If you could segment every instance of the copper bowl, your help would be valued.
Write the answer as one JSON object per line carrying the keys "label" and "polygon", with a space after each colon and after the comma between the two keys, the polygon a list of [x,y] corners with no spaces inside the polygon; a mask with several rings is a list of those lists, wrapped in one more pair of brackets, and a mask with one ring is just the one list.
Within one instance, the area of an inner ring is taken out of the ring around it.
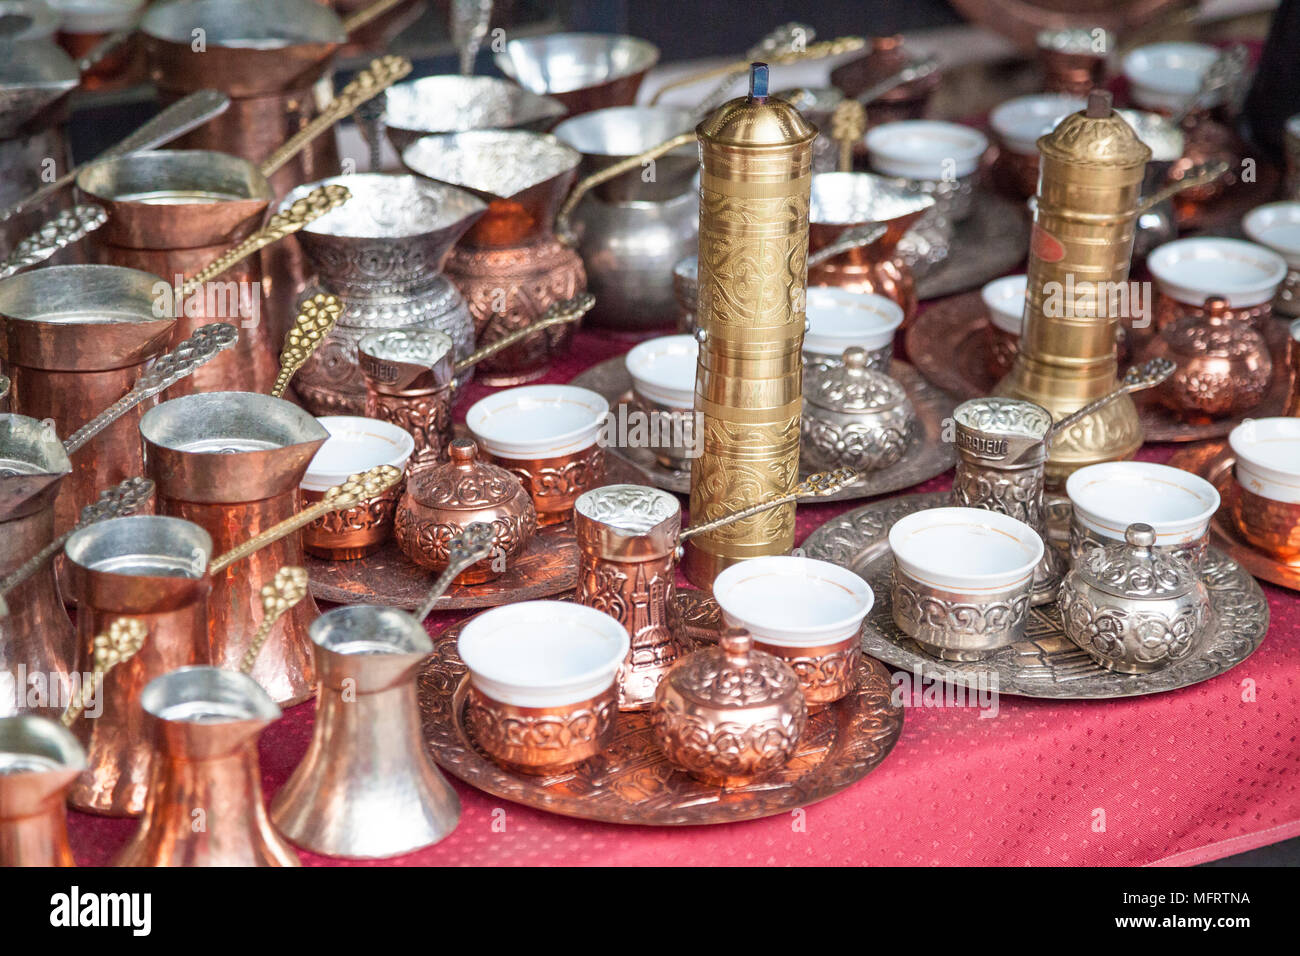
{"label": "copper bowl", "polygon": [[548,35],[509,40],[504,51],[496,54],[495,63],[501,72],[535,94],[550,96],[562,103],[572,115],[603,108],[632,105],[645,75],[659,60],[660,52],[652,43],[635,37],[600,33],[557,33]]}

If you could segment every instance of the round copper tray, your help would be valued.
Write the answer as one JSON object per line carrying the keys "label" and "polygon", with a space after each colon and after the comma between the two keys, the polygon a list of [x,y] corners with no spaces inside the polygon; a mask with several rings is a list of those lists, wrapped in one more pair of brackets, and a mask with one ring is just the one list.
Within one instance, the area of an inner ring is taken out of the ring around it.
{"label": "round copper tray", "polygon": [[[956,464],[956,452],[952,443],[943,439],[944,422],[951,417],[955,404],[951,397],[927,383],[912,365],[894,360],[889,373],[902,385],[913,402],[922,430],[902,460],[892,466],[870,473],[859,481],[818,501],[854,500],[909,488],[944,472]],[[617,415],[619,405],[629,402],[632,384],[623,356],[619,356],[593,366],[573,379],[570,384],[596,391],[610,402],[612,414]],[[609,457],[616,457],[633,466],[643,475],[642,483],[684,495],[690,494],[690,469],[674,469],[661,465],[649,449],[609,447]],[[801,467],[801,476],[810,473]]]}
{"label": "round copper tray", "polygon": [[[1050,699],[1111,699],[1165,692],[1205,681],[1236,666],[1260,646],[1268,629],[1269,611],[1264,595],[1247,570],[1216,548],[1211,548],[1202,574],[1217,615],[1217,625],[1205,635],[1196,655],[1162,670],[1145,675],[1123,675],[1102,668],[1065,636],[1055,603],[1031,609],[1025,639],[978,662],[960,663],[944,661],[930,655],[899,630],[892,620],[890,585],[893,561],[887,534],[894,521],[917,511],[951,503],[946,492],[898,497],[865,505],[828,521],[812,533],[801,546],[805,556],[827,560],[854,571],[872,586],[876,599],[863,632],[863,650],[886,663],[919,676],[981,691]],[[1056,520],[1068,514],[1068,510],[1057,507],[1050,512]]]}
{"label": "round copper tray", "polygon": [[1221,496],[1221,505],[1211,523],[1211,538],[1212,544],[1258,578],[1289,589],[1300,591],[1300,566],[1276,560],[1256,550],[1240,535],[1232,518],[1233,508],[1239,487],[1233,477],[1234,456],[1227,442],[1213,442],[1181,450],[1171,457],[1168,464],[1198,475],[1215,485]]}
{"label": "round copper tray", "polygon": [[[500,578],[473,586],[453,585],[435,607],[437,611],[487,608],[510,602],[539,599],[571,590],[577,585],[578,546],[571,522],[540,528],[524,552]],[[422,603],[436,576],[408,559],[391,538],[379,551],[356,560],[334,561],[305,556],[312,595],[319,600],[341,604],[367,604],[414,609]],[[608,455],[604,483],[646,483],[639,471]]]}
{"label": "round copper tray", "polygon": [[[886,758],[902,733],[903,709],[893,703],[889,672],[881,663],[863,656],[857,692],[811,717],[794,758],[778,772],[738,789],[704,785],[668,764],[654,741],[648,712],[618,714],[615,740],[608,751],[567,774],[540,778],[502,770],[477,748],[465,729],[462,717],[467,684],[466,668],[456,653],[457,626],[444,632],[436,642],[434,654],[419,680],[420,703],[427,746],[436,762],[447,772],[494,796],[558,814],[611,823],[668,826],[726,823],[785,813],[832,796],[863,778]],[[703,592],[685,591],[678,598],[688,635],[699,641],[716,639],[717,607]]]}
{"label": "round copper tray", "polygon": [[[999,380],[990,371],[989,319],[979,293],[973,292],[931,303],[921,311],[905,330],[905,345],[909,358],[930,383],[963,399],[990,395]],[[1274,373],[1270,389],[1263,402],[1248,414],[1204,423],[1184,422],[1141,393],[1134,396],[1147,442],[1188,442],[1222,437],[1247,417],[1263,417],[1283,414],[1289,387],[1289,368],[1286,357],[1287,335],[1284,322],[1269,321],[1264,329],[1274,361]]]}
{"label": "round copper tray", "polygon": [[938,298],[979,288],[987,282],[1010,271],[1023,263],[1028,253],[1030,230],[1029,214],[1026,205],[982,189],[975,191],[971,216],[956,225],[947,256],[934,266],[917,274],[917,295],[922,300]]}
{"label": "round copper tray", "polygon": [[1124,38],[1136,28],[1163,16],[1172,23],[1180,19],[1169,9],[1187,5],[1185,0],[1061,0],[952,0],[954,6],[965,17],[1011,39],[1022,47],[1033,48],[1039,30],[1049,29],[1105,27]]}

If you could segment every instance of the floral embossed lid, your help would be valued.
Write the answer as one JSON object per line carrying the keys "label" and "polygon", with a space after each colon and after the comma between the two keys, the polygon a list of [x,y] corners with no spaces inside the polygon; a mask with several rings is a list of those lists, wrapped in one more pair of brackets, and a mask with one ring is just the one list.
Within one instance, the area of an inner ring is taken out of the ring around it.
{"label": "floral embossed lid", "polygon": [[408,479],[408,493],[415,502],[427,508],[450,511],[477,511],[518,502],[521,506],[530,499],[515,476],[503,468],[479,459],[477,443],[469,439],[459,438],[451,442],[448,449],[449,461],[420,470]]}
{"label": "floral embossed lid", "polygon": [[1199,576],[1188,562],[1172,554],[1154,548],[1156,538],[1154,529],[1149,524],[1135,523],[1128,526],[1123,543],[1089,551],[1076,566],[1078,576],[1084,584],[1112,596],[1134,600],[1164,600],[1182,597],[1195,589],[1200,582]]}
{"label": "floral embossed lid", "polygon": [[1233,319],[1230,313],[1228,300],[1217,295],[1206,299],[1204,318],[1194,312],[1182,316],[1164,331],[1163,335],[1171,350],[1180,356],[1209,356],[1239,358],[1251,358],[1258,361],[1270,359],[1267,342],[1251,323]]}
{"label": "floral embossed lid", "polygon": [[753,649],[751,636],[745,630],[733,628],[726,631],[716,647],[703,649],[692,653],[673,668],[665,678],[682,697],[697,708],[733,709],[775,707],[798,709],[803,697],[796,675],[790,667],[772,655]]}
{"label": "floral embossed lid", "polygon": [[844,350],[841,363],[820,369],[809,369],[802,396],[808,403],[830,411],[852,413],[882,411],[910,403],[905,391],[900,384],[888,376],[869,367],[867,354],[862,348],[855,347]]}

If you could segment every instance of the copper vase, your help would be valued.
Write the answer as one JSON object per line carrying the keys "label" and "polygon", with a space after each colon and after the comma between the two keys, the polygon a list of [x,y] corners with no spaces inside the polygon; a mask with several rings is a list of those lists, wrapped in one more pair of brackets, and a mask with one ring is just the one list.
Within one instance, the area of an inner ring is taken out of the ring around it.
{"label": "copper vase", "polygon": [[114,861],[115,866],[300,866],[296,853],[271,826],[263,800],[257,744],[261,730],[280,717],[280,711],[256,682],[242,673],[211,667],[183,667],[152,680],[140,695],[143,729],[152,751],[148,796],[139,830]]}
{"label": "copper vase", "polygon": [[85,765],[85,755],[75,738],[57,722],[32,715],[0,717],[0,867],[75,866],[66,828],[65,796],[67,788]]}
{"label": "copper vase", "polygon": [[[0,316],[3,320],[6,362],[12,381],[12,411],[40,420],[51,420],[59,436],[69,436],[130,390],[146,364],[166,350],[174,325],[164,282],[153,274],[112,266],[49,266],[0,281]],[[80,507],[94,500],[100,490],[144,473],[144,462],[138,427],[148,403],[143,403],[97,435],[76,455],[71,476],[61,487],[55,503],[55,529],[58,534],[73,527]]]}
{"label": "copper vase", "polygon": [[[89,164],[77,177],[77,187],[110,213],[107,224],[95,234],[96,258],[102,263],[139,269],[157,275],[176,288],[258,228],[273,197],[270,185],[252,163],[234,156],[210,151],[165,150],[141,152]],[[276,377],[278,341],[273,339],[270,317],[262,314],[262,265],[258,256],[250,256],[207,284],[178,307],[171,345],[178,345],[200,326],[215,321],[229,322],[241,329],[237,344],[168,390],[169,397],[213,390],[270,391]]]}
{"label": "copper vase", "polygon": [[87,767],[68,794],[71,805],[84,811],[114,816],[136,816],[143,810],[149,779],[150,748],[140,701],[143,689],[150,681],[179,667],[210,662],[206,637],[210,586],[206,563],[213,544],[210,535],[197,525],[171,517],[133,516],[98,522],[75,533],[67,544],[71,584],[77,601],[77,633],[85,669],[93,658],[93,640],[120,616],[139,619],[148,633],[138,653],[106,673],[99,694],[101,713],[89,711],[71,727],[87,751]]}
{"label": "copper vase", "polygon": [[[489,203],[487,212],[464,234],[445,262],[445,271],[465,296],[474,320],[476,343],[481,347],[536,321],[553,303],[570,298],[586,288],[586,274],[580,255],[560,242],[554,232],[554,218],[577,173],[582,155],[552,136],[533,132],[481,130],[423,137],[404,150],[401,160],[412,172],[474,192]],[[564,324],[535,334],[478,365],[478,380],[493,385],[513,385],[533,380],[546,373],[552,358],[566,349],[574,328]]]}
{"label": "copper vase", "polygon": [[[0,414],[0,538],[6,545],[0,556],[0,580],[11,574],[54,539],[54,500],[72,466],[55,432],[41,422],[20,415]],[[77,645],[73,627],[61,599],[52,563],[48,562],[3,597],[9,612],[0,618],[0,679],[7,679],[10,692],[0,687],[0,717],[29,711],[55,717],[61,708],[55,703],[28,700],[29,678],[37,674],[47,688],[56,675],[67,675],[76,667]]]}
{"label": "copper vase", "polygon": [[[299,485],[312,458],[329,433],[297,405],[264,395],[239,392],[216,392],[173,399],[154,408],[139,425],[148,450],[149,475],[157,482],[157,510],[163,514],[184,518],[204,528],[212,537],[213,553],[220,555],[300,510]],[[210,661],[217,666],[237,668],[263,615],[258,592],[282,566],[303,564],[301,532],[294,532],[214,575],[208,633]],[[314,683],[308,625],[319,613],[310,595],[276,622],[251,674],[277,703],[297,703],[310,697]]]}

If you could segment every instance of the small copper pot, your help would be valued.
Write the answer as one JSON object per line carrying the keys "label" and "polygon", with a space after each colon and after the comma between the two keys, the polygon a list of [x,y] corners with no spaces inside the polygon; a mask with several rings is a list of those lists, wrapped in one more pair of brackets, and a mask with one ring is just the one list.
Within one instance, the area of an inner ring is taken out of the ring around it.
{"label": "small copper pot", "polygon": [[493,528],[493,553],[456,576],[454,583],[471,586],[498,578],[525,549],[537,530],[537,516],[531,499],[516,476],[501,467],[479,459],[478,445],[470,439],[457,439],[450,442],[448,463],[427,466],[411,474],[397,509],[394,525],[397,545],[412,561],[437,573],[445,570],[449,562],[448,545],[472,523],[484,522]]}
{"label": "small copper pot", "polygon": [[74,866],[75,862],[67,836],[65,802],[67,789],[85,766],[85,754],[76,739],[58,723],[32,714],[0,718],[0,867],[55,866]]}
{"label": "small copper pot", "polygon": [[1177,367],[1173,375],[1154,390],[1158,400],[1179,415],[1192,420],[1204,420],[1239,415],[1259,405],[1270,387],[1273,367],[1269,347],[1262,334],[1249,322],[1235,319],[1225,298],[1209,297],[1203,309],[1187,314],[1162,328],[1143,351],[1142,360],[1163,356],[1174,361]]}
{"label": "small copper pot", "polygon": [[1037,34],[1036,42],[1039,58],[1044,71],[1043,91],[1086,96],[1092,89],[1102,87],[1106,66],[1106,51],[1114,49],[1113,36],[1107,31],[1100,31],[1100,36],[1093,35],[1098,31],[1076,27],[1042,30]]}
{"label": "small copper pot", "polygon": [[[869,52],[836,68],[830,74],[830,85],[839,89],[848,97],[857,97],[882,81],[911,65],[915,61],[900,35],[872,37]],[[937,71],[924,77],[898,86],[867,104],[867,118],[869,127],[889,122],[923,118],[929,101],[940,82],[941,75]]]}
{"label": "small copper pot", "polygon": [[[1200,306],[1175,299],[1163,291],[1157,290],[1155,300],[1154,328],[1159,331],[1187,317],[1205,318],[1209,315],[1208,304],[1214,297],[1207,298],[1206,305]],[[1272,316],[1272,301],[1267,301],[1258,305],[1235,308],[1225,305],[1223,316],[1228,322],[1247,323],[1258,329],[1263,328],[1264,322]]]}
{"label": "small copper pot", "polygon": [[401,427],[411,435],[415,444],[409,468],[412,473],[443,460],[452,436],[452,409],[455,393],[454,373],[451,357],[455,342],[444,333],[430,329],[398,329],[366,334],[357,344],[357,361],[365,383],[365,414]]}

